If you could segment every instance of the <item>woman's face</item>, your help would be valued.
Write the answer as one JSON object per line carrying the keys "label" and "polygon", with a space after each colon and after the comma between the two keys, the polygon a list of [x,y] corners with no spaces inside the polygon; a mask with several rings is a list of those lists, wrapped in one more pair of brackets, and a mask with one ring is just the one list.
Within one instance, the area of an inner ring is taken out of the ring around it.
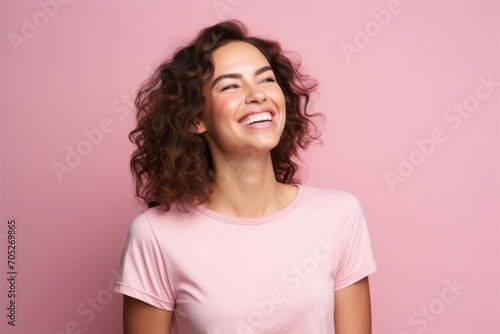
{"label": "woman's face", "polygon": [[242,154],[251,148],[253,152],[268,152],[277,145],[283,131],[286,117],[285,102],[285,97],[267,60],[257,48],[247,42],[235,41],[220,47],[213,52],[212,56],[214,67],[214,72],[212,77],[201,86],[205,100],[205,109],[197,129],[199,133],[204,133],[210,148],[212,156]]}

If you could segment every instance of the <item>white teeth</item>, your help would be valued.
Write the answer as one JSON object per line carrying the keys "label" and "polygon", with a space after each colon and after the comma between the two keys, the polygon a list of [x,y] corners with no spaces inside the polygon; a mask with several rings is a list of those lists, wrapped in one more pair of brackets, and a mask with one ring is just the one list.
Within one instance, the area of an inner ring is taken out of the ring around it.
{"label": "white teeth", "polygon": [[270,121],[272,120],[272,116],[271,113],[267,112],[262,112],[264,113],[253,114],[240,121],[241,124],[245,125],[249,125],[253,123],[264,121]]}

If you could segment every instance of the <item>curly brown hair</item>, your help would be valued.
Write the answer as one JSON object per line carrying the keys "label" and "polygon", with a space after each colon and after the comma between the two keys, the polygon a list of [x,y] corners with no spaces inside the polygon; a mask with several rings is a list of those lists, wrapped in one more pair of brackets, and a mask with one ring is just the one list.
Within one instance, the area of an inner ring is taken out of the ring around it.
{"label": "curly brown hair", "polygon": [[276,180],[283,183],[299,183],[297,158],[300,160],[300,149],[305,149],[314,141],[319,139],[319,132],[310,117],[322,114],[309,114],[307,109],[312,93],[316,90],[318,82],[301,73],[300,58],[294,59],[285,55],[292,55],[282,50],[278,42],[248,35],[247,27],[241,22],[236,20],[228,20],[203,29],[194,40],[187,45],[176,50],[171,58],[161,63],[147,80],[140,86],[135,102],[137,109],[137,127],[129,134],[129,138],[137,147],[131,157],[130,167],[135,181],[136,195],[149,206],[159,206],[164,212],[169,210],[174,202],[180,210],[189,211],[190,207],[209,202],[216,180],[209,149],[204,137],[196,132],[196,125],[203,112],[205,100],[200,86],[213,75],[214,69],[211,55],[216,49],[232,41],[244,41],[256,47],[267,59],[285,96],[286,110],[286,121],[283,133],[277,146],[271,150],[271,154]]}

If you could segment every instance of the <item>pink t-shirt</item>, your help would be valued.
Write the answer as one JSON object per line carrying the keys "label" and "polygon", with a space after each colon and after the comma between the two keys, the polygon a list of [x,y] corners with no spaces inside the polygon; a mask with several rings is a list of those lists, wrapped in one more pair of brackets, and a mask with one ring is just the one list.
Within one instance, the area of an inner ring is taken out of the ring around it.
{"label": "pink t-shirt", "polygon": [[376,269],[367,228],[359,202],[354,196],[346,192],[299,185],[298,193],[289,205],[276,213],[262,218],[244,219],[227,216],[200,206],[192,213],[181,213],[174,207],[166,213],[154,208],[148,209],[136,217],[131,224],[121,262],[121,279],[117,282],[116,291],[138,299],[161,309],[174,310],[172,334],[232,334],[267,333],[334,334],[333,308],[334,304],[334,291],[344,288],[373,273]]}

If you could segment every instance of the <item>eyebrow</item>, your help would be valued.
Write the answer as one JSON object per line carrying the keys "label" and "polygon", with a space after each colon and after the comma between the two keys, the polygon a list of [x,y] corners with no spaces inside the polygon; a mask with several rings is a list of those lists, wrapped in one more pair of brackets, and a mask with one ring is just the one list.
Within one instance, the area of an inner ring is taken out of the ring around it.
{"label": "eyebrow", "polygon": [[[211,87],[212,88],[220,81],[226,78],[234,78],[241,79],[242,77],[242,75],[241,74],[233,73],[227,73],[229,74],[224,74],[217,77],[212,84]],[[257,70],[256,70],[254,75],[256,76],[262,73],[273,69],[269,66],[265,66],[261,68]]]}

